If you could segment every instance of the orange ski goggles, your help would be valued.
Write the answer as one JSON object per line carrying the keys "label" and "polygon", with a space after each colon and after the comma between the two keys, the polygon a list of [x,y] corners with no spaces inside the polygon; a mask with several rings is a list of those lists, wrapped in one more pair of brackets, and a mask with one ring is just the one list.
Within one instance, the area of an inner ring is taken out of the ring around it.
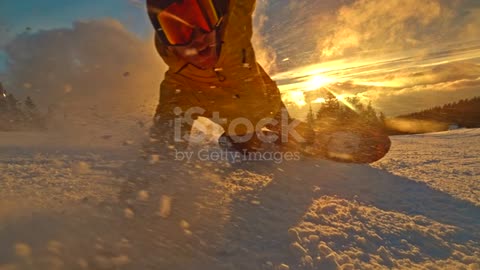
{"label": "orange ski goggles", "polygon": [[205,33],[209,33],[216,29],[220,25],[222,18],[216,10],[213,0],[176,0],[178,1],[173,1],[168,5],[160,9],[155,9],[152,13],[151,18],[160,37],[166,45],[175,46],[180,46],[189,44],[192,41],[195,30],[199,30]]}

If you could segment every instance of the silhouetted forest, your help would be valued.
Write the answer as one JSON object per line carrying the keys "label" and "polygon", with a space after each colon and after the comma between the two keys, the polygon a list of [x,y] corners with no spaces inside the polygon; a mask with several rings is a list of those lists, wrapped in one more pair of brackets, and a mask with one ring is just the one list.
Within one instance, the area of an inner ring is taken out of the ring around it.
{"label": "silhouetted forest", "polygon": [[480,97],[475,97],[470,99],[463,99],[459,101],[435,107],[425,110],[392,118],[387,120],[388,131],[392,134],[405,134],[420,133],[444,131],[457,128],[480,128]]}
{"label": "silhouetted forest", "polygon": [[399,118],[408,119],[412,119],[429,120],[441,122],[466,128],[480,128],[480,97],[475,97],[471,99],[463,99],[459,101],[439,106],[426,110],[410,114],[399,116]]}
{"label": "silhouetted forest", "polygon": [[0,131],[13,131],[28,130],[45,129],[45,118],[39,111],[36,105],[32,99],[28,97],[22,102],[17,99],[13,94],[7,92],[0,82]]}

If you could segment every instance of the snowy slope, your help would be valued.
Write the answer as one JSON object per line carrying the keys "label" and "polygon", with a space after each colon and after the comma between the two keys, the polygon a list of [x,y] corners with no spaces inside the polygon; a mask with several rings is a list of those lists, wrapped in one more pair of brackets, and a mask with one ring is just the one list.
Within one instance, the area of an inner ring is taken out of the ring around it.
{"label": "snowy slope", "polygon": [[392,172],[395,174],[407,177],[413,180],[424,182],[438,190],[447,192],[457,198],[469,201],[478,206],[480,205],[480,129],[462,129],[454,131],[408,136],[401,136],[395,137],[394,142],[395,145],[387,158],[377,163],[375,167],[382,168]]}
{"label": "snowy slope", "polygon": [[[52,134],[0,133],[0,269],[242,269],[480,269],[480,130],[460,130],[446,133],[393,137],[392,151],[383,160],[372,165],[355,165],[309,160],[286,162],[279,164],[271,162],[248,162],[233,164],[226,162],[193,161],[186,163],[158,160],[156,156],[143,156],[141,144],[145,141],[147,128],[137,123],[138,119],[125,118],[110,126],[85,127]],[[121,131],[112,126],[123,126]]]}

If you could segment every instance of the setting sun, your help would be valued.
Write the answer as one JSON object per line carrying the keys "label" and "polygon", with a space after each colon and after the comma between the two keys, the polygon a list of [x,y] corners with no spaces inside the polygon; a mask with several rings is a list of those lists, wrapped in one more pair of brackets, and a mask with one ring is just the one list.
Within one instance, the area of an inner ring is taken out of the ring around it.
{"label": "setting sun", "polygon": [[311,79],[307,81],[307,85],[306,90],[316,90],[326,85],[328,85],[334,82],[335,80],[332,78],[320,75],[316,75],[311,78]]}

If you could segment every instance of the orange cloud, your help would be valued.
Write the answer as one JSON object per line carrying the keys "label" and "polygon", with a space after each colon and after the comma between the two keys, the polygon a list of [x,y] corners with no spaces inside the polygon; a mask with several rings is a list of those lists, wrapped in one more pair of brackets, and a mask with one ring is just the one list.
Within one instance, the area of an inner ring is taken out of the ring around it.
{"label": "orange cloud", "polygon": [[340,56],[355,50],[366,51],[380,49],[386,49],[390,50],[398,48],[413,47],[439,33],[429,33],[424,30],[434,25],[441,26],[443,20],[447,20],[452,17],[452,11],[441,5],[438,0],[427,0],[423,1],[409,0],[392,0],[388,1],[374,0],[359,0],[350,5],[342,6],[337,13],[336,24],[332,31],[331,35],[319,41],[318,50],[322,52],[322,57]]}

